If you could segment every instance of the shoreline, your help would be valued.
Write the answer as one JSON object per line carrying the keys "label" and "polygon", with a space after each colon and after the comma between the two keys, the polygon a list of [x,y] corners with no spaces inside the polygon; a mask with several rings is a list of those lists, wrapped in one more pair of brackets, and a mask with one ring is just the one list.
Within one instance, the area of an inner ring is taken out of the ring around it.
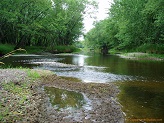
{"label": "shoreline", "polygon": [[144,53],[138,52],[130,52],[132,53],[127,53],[115,54],[118,56],[122,58],[133,60],[139,60],[154,61],[164,61],[164,58],[160,58],[157,56],[153,56],[153,54]]}
{"label": "shoreline", "polygon": [[[9,81],[7,82],[15,81],[15,83],[19,83],[18,86],[21,86],[23,81],[30,81],[31,85],[30,84],[27,88],[31,94],[29,97],[24,100],[23,104],[25,108],[24,107],[24,111],[21,112],[22,116],[19,111],[13,111],[13,112],[15,116],[13,116],[10,114],[6,115],[6,119],[7,117],[10,120],[14,119],[16,120],[12,122],[29,122],[27,121],[34,122],[39,122],[43,123],[45,122],[49,123],[54,122],[67,122],[71,123],[76,122],[83,122],[87,123],[96,122],[118,122],[123,123],[124,121],[124,117],[123,113],[121,109],[121,105],[116,101],[117,97],[116,97],[119,92],[118,88],[112,83],[105,84],[95,83],[85,83],[72,81],[64,79],[63,78],[51,73],[52,72],[41,70],[28,70],[30,71],[34,71],[39,74],[40,77],[35,79],[31,79],[28,74],[26,70],[14,69],[0,69],[1,77],[0,75],[1,79],[0,85],[3,81],[2,76],[6,79],[7,78],[6,82]],[[67,112],[61,112],[54,110],[52,106],[51,107],[48,101],[49,100],[47,94],[43,91],[43,86],[54,87],[61,89],[64,89],[73,91],[85,94],[87,98],[91,100],[92,110],[87,111],[83,109],[75,110],[74,114],[75,113],[80,114],[80,120],[74,119],[70,117],[66,118],[64,118],[68,115]],[[0,108],[4,108],[8,105],[5,105],[4,100],[3,98],[7,98],[9,101],[12,96],[15,99],[14,95],[10,95],[11,93],[10,91],[6,91],[2,85],[1,86],[0,92],[3,92],[2,95],[3,97],[1,100],[3,101],[1,105],[5,106]],[[15,79],[14,77],[9,75],[15,75],[13,74],[17,75],[15,77],[21,76],[19,79]],[[6,95],[10,94],[9,95],[8,97],[3,96],[4,93],[5,91]],[[19,118],[17,118],[21,116],[22,117],[21,121]],[[14,117],[14,118],[8,117],[8,115]],[[20,107],[23,107],[18,105],[17,107],[22,108]],[[18,110],[16,107],[14,110]],[[21,79],[21,78],[25,78],[26,79]],[[29,110],[27,113],[27,109]],[[16,102],[19,100],[15,101]],[[30,103],[31,105],[28,104]],[[0,121],[2,120],[1,118]],[[7,119],[5,120],[8,121]]]}

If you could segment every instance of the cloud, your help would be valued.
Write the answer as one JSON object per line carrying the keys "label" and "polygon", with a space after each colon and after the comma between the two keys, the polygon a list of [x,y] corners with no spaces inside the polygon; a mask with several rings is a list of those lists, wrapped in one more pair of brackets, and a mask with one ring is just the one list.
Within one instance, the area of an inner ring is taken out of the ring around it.
{"label": "cloud", "polygon": [[90,17],[88,17],[84,18],[84,19],[83,23],[84,21],[85,31],[84,30],[85,34],[87,32],[94,27],[93,24],[93,22],[97,20],[97,21],[102,20],[108,17],[108,14],[107,14],[111,5],[113,2],[113,0],[96,0],[96,2],[98,2],[99,9],[98,10],[98,11],[95,16],[98,18],[96,20]]}

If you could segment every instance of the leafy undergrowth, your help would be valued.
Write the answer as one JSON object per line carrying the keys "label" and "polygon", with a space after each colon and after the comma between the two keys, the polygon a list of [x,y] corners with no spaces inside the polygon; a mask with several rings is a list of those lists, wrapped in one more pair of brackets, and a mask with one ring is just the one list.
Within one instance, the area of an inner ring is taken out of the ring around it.
{"label": "leafy undergrowth", "polygon": [[80,50],[74,46],[70,45],[58,45],[60,46],[56,46],[52,48],[52,47],[47,48],[47,51],[55,54],[60,53],[69,53],[76,52],[80,52]]}
{"label": "leafy undergrowth", "polygon": [[142,45],[136,49],[136,51],[141,52],[143,52],[151,54],[164,54],[164,45],[162,44],[146,44]]}
{"label": "leafy undergrowth", "polygon": [[9,44],[0,44],[0,54],[5,54],[13,50],[14,50],[14,46]]}
{"label": "leafy undergrowth", "polygon": [[41,46],[26,46],[25,48],[28,54],[39,54],[45,51],[45,48]]}

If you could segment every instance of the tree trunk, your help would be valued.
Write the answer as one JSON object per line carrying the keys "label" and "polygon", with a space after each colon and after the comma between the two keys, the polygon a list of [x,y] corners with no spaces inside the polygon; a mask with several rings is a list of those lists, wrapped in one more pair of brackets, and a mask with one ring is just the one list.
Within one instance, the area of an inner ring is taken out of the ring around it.
{"label": "tree trunk", "polygon": [[24,48],[26,44],[25,43],[25,36],[22,36],[20,40],[16,45],[14,49],[15,50],[19,48]]}
{"label": "tree trunk", "polygon": [[108,48],[106,44],[105,44],[102,46],[101,53],[104,55],[108,54]]}

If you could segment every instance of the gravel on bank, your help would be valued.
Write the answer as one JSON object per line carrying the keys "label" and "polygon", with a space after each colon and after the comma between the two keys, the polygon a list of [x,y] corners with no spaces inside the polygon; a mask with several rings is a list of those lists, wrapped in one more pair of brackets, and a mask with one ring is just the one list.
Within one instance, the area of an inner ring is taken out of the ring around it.
{"label": "gravel on bank", "polygon": [[[40,75],[39,79],[29,76],[29,72],[27,70],[13,69],[0,69],[0,109],[5,111],[7,109],[6,113],[0,113],[0,122],[28,122],[51,123],[73,123],[77,122],[92,123],[92,122],[97,123],[107,122],[108,123],[120,123],[124,122],[124,118],[122,110],[120,105],[117,101],[116,97],[119,92],[118,88],[113,84],[88,83],[76,82],[69,80],[64,79],[53,74],[51,72],[39,70],[31,70],[36,72]],[[48,95],[44,91],[43,86],[47,86],[59,88],[79,92],[85,94],[91,102],[92,110],[86,110],[82,108],[74,111],[72,115],[68,114],[71,112],[62,111],[58,111],[53,108],[49,103]],[[24,89],[23,93],[26,95],[24,100],[20,92],[14,92],[3,85],[8,84],[13,82],[14,87],[20,88],[20,87]],[[77,113],[78,118],[73,118]],[[24,85],[25,82],[25,87]]]}
{"label": "gravel on bank", "polygon": [[39,120],[42,116],[39,108],[40,108],[41,105],[44,99],[43,98],[44,93],[40,91],[40,81],[37,79],[38,77],[43,75],[43,73],[46,74],[51,74],[47,71],[39,71],[27,69],[0,69],[0,122],[10,122],[8,123],[20,122],[24,123],[28,122],[35,123],[33,122],[38,122]]}
{"label": "gravel on bank", "polygon": [[[46,118],[50,120],[46,123],[56,122],[69,123],[77,122],[92,123],[122,123],[124,122],[124,118],[122,110],[120,105],[117,101],[116,97],[119,92],[118,88],[115,85],[111,83],[107,84],[97,83],[91,83],[75,82],[68,80],[62,78],[55,75],[49,75],[51,76],[46,76],[42,78],[42,80],[44,84],[44,86],[54,87],[57,88],[69,90],[77,92],[83,93],[91,100],[91,104],[92,110],[80,109],[73,112],[74,115],[69,115],[64,112],[61,112],[55,111],[51,105],[46,105],[45,112],[46,115],[49,116]],[[73,117],[79,114],[80,114],[79,120],[77,117]],[[43,120],[42,120],[42,121],[46,122]]]}

